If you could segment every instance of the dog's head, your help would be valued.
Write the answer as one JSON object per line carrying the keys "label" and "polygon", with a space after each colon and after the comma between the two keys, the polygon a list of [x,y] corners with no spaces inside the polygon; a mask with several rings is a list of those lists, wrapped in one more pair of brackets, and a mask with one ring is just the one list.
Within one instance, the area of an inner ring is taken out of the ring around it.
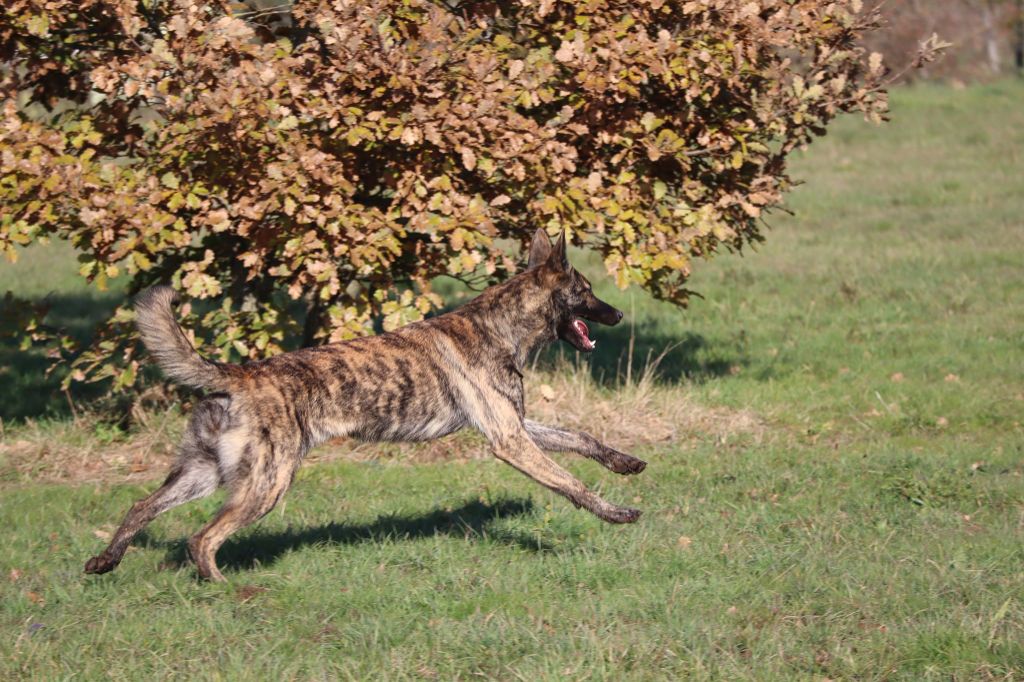
{"label": "dog's head", "polygon": [[553,246],[542,227],[537,230],[531,243],[528,270],[538,269],[543,287],[550,290],[554,309],[554,325],[558,337],[582,352],[591,352],[597,345],[589,336],[589,329],[584,320],[611,326],[622,320],[623,313],[595,296],[589,281],[568,263],[565,236],[563,232]]}

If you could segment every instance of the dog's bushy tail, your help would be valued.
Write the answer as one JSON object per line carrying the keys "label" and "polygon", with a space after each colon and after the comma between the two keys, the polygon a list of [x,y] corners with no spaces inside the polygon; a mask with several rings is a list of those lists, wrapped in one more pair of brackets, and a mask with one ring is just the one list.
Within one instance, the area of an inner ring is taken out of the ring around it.
{"label": "dog's bushy tail", "polygon": [[203,358],[194,347],[175,317],[172,307],[179,299],[178,292],[167,286],[156,286],[139,294],[135,303],[137,328],[145,345],[158,364],[169,377],[180,383],[194,387],[218,387],[225,377],[222,366]]}

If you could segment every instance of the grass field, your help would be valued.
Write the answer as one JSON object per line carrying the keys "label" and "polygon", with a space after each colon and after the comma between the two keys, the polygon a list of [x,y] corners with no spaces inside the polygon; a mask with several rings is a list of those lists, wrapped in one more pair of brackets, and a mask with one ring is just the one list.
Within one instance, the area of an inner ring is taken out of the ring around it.
{"label": "grass field", "polygon": [[[152,488],[157,471],[126,458],[103,460],[108,450],[162,457],[179,420],[175,415],[142,433],[111,433],[86,420],[68,421],[64,400],[39,387],[38,366],[5,349],[1,403],[8,419],[0,444],[0,525],[6,529],[0,561],[0,677],[141,679],[175,677],[408,679],[789,679],[1022,680],[1024,671],[1024,84],[1008,82],[962,90],[925,87],[894,92],[894,123],[880,128],[849,119],[795,162],[795,175],[806,180],[758,252],[698,265],[691,285],[705,296],[684,313],[601,283],[598,292],[627,311],[634,324],[597,332],[601,345],[589,364],[567,363],[532,380],[529,398],[550,418],[584,425],[651,462],[641,477],[619,478],[591,463],[559,458],[607,498],[646,510],[639,524],[609,527],[534,485],[500,463],[472,456],[480,440],[454,440],[455,460],[361,454],[356,461],[328,457],[303,469],[284,503],[263,521],[231,540],[219,554],[228,584],[199,584],[183,558],[183,540],[212,514],[220,498],[193,503],[157,519],[111,575],[85,578],[80,571],[133,500]],[[77,290],[72,255],[53,246],[29,251],[19,266],[0,265],[0,288],[34,296],[55,289],[59,315],[82,326],[117,298]],[[680,342],[661,362],[662,384],[619,387],[631,331],[637,360]],[[72,450],[104,462],[108,472],[80,478]],[[546,407],[535,386],[543,380],[558,394]]]}

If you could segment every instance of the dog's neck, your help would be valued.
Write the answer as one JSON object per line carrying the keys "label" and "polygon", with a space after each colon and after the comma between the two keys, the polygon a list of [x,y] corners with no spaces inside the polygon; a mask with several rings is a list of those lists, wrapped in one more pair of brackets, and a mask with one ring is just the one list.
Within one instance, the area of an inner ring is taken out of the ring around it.
{"label": "dog's neck", "polygon": [[502,351],[510,353],[517,369],[522,369],[530,355],[557,339],[554,305],[551,299],[551,291],[540,284],[538,272],[528,271],[515,276],[507,281],[489,288],[457,311],[474,319],[482,328],[487,330],[488,342]]}

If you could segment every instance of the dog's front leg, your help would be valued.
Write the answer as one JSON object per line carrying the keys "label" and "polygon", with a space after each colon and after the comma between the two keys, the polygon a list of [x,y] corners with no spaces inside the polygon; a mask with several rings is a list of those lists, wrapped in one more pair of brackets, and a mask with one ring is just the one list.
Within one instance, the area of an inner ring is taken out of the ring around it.
{"label": "dog's front leg", "polygon": [[583,507],[603,520],[612,523],[631,523],[636,521],[642,513],[638,510],[615,505],[606,501],[585,487],[583,483],[574,477],[543,453],[531,439],[521,424],[515,429],[487,433],[496,456],[547,488],[566,497],[578,507]]}
{"label": "dog's front leg", "polygon": [[646,462],[627,454],[608,447],[589,434],[547,426],[530,420],[525,420],[524,424],[527,432],[536,445],[545,450],[576,453],[594,460],[613,472],[626,475],[640,473],[646,468]]}

